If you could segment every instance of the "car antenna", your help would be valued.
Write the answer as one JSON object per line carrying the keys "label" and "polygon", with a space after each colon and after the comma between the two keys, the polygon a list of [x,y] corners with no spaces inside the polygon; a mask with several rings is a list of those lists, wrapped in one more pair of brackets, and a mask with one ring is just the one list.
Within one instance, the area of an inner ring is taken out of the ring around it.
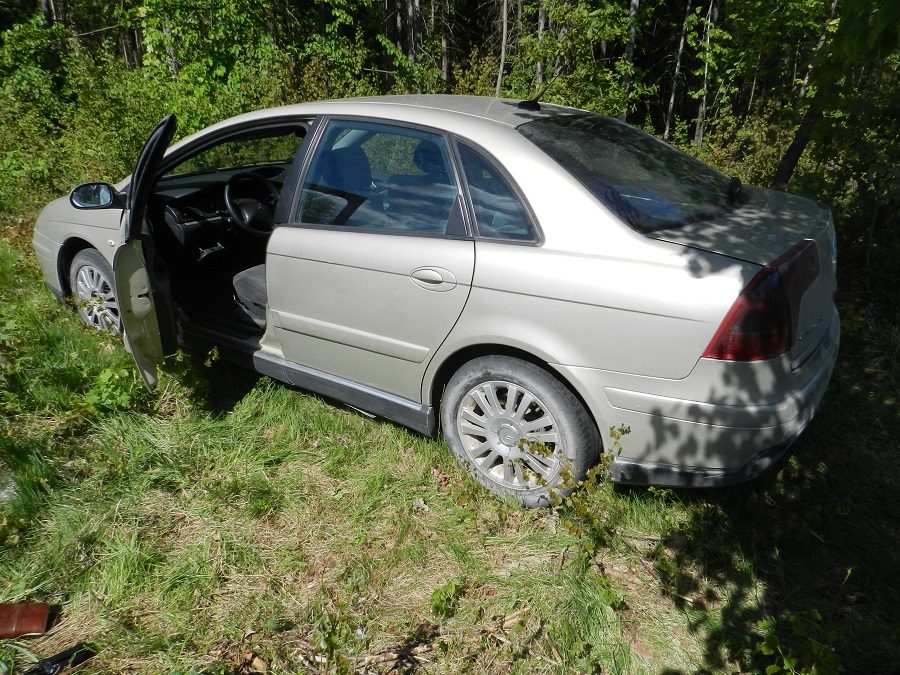
{"label": "car antenna", "polygon": [[552,85],[553,85],[560,75],[560,73],[558,73],[553,76],[537,94],[533,98],[521,100],[517,104],[517,108],[530,111],[540,111],[541,109],[539,101],[550,87]]}

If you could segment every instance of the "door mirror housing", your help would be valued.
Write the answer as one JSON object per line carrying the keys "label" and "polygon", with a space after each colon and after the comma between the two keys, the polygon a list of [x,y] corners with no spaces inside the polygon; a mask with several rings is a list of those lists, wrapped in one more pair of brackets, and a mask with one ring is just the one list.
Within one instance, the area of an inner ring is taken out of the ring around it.
{"label": "door mirror housing", "polygon": [[99,183],[88,183],[80,185],[73,190],[70,195],[70,203],[75,207],[79,209],[100,209],[109,207],[117,204],[119,195],[111,184]]}

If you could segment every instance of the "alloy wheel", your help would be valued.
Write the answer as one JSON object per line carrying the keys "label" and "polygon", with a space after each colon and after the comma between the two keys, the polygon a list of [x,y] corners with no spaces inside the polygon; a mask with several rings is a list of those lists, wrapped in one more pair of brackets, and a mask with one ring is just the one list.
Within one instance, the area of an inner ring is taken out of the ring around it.
{"label": "alloy wheel", "polygon": [[540,399],[525,387],[508,381],[489,381],[478,384],[464,395],[457,409],[457,431],[469,460],[478,471],[501,486],[516,490],[532,489],[540,485],[552,485],[559,474],[561,467],[560,437],[556,420]]}
{"label": "alloy wheel", "polygon": [[100,330],[107,330],[118,331],[120,325],[119,306],[110,282],[102,272],[91,264],[85,264],[78,268],[75,277],[75,284],[74,293],[79,313],[86,324]]}

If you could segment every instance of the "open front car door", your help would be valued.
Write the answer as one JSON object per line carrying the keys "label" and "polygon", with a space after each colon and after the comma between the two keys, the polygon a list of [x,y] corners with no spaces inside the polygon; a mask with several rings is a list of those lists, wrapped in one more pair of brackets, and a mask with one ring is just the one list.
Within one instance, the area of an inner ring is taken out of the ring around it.
{"label": "open front car door", "polygon": [[171,331],[167,300],[164,296],[152,273],[153,243],[145,223],[149,199],[153,191],[162,158],[173,137],[176,127],[176,117],[170,114],[158,124],[149,137],[140,154],[127,193],[126,209],[123,215],[121,243],[115,254],[113,268],[120,305],[120,312],[126,347],[132,355],[140,373],[148,387],[152,389],[157,384],[157,365],[174,346],[174,340],[168,335]]}

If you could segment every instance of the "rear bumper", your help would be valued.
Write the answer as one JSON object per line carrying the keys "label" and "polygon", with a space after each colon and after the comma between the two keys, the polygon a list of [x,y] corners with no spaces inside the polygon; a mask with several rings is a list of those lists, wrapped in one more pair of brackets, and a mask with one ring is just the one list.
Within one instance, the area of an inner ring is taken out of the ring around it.
{"label": "rear bumper", "polygon": [[840,337],[839,318],[835,309],[827,335],[805,362],[793,368],[787,356],[766,362],[736,363],[701,359],[690,375],[679,381],[581,369],[561,369],[576,385],[595,417],[607,448],[614,447],[606,432],[610,426],[628,425],[632,432],[621,438],[621,454],[612,461],[611,478],[618,483],[706,487],[729,485],[754,478],[778,463],[811,421],[819,407],[837,358]]}
{"label": "rear bumper", "polygon": [[611,477],[614,483],[630,485],[652,485],[666,487],[684,487],[703,488],[724,487],[748,481],[782,464],[788,455],[788,451],[793,441],[776,445],[758,454],[741,467],[726,469],[707,469],[668,465],[619,457],[613,462]]}

